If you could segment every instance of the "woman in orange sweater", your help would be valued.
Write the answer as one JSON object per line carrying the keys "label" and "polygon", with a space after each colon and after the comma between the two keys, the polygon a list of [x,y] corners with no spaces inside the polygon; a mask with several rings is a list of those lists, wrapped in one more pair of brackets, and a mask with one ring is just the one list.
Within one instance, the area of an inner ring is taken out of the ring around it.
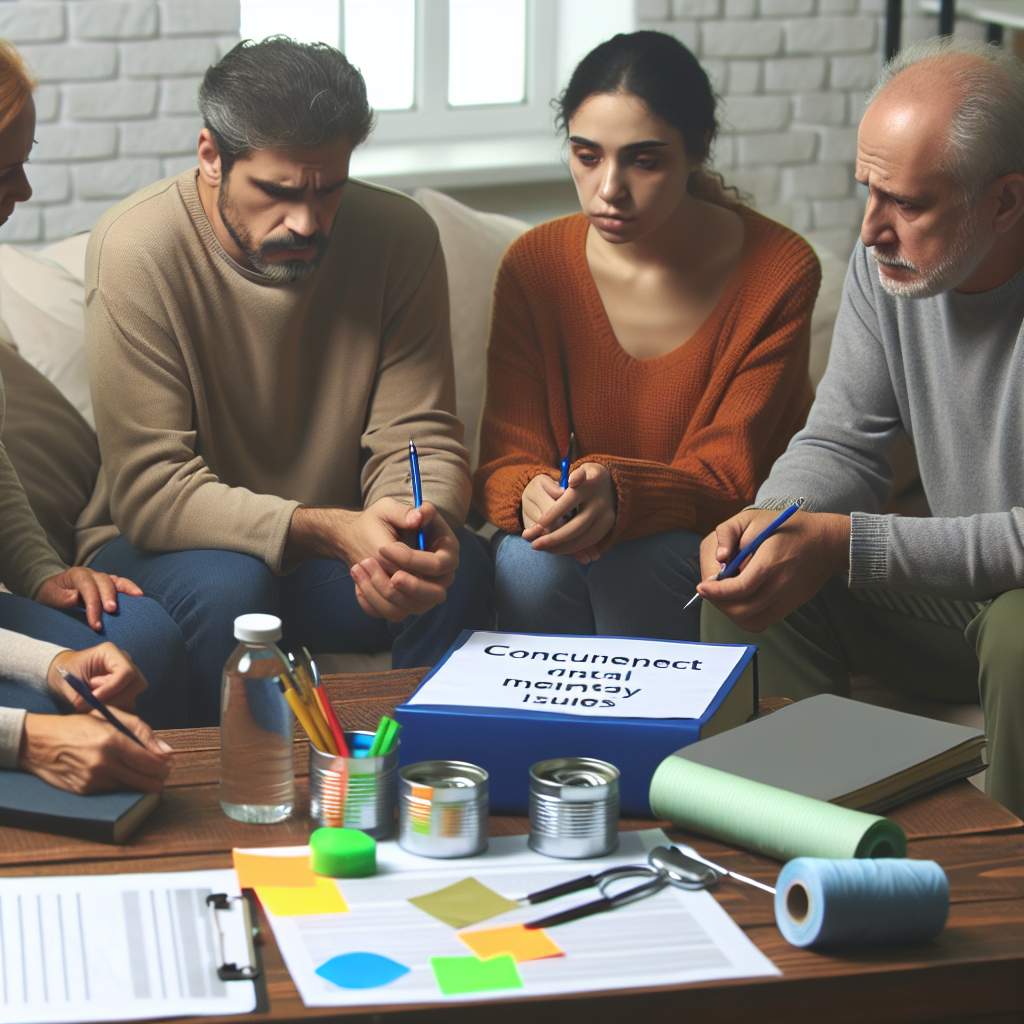
{"label": "woman in orange sweater", "polygon": [[[488,351],[488,380],[474,493],[477,509],[503,531],[496,539],[498,627],[509,630],[699,639],[699,604],[681,613],[699,578],[697,555],[702,536],[747,504],[807,414],[813,396],[807,372],[811,313],[821,277],[816,257],[801,237],[732,199],[706,166],[717,129],[714,94],[699,62],[679,41],[662,33],[645,31],[615,36],[582,59],[560,101],[559,124],[564,127],[582,212],[541,225],[518,238],[504,256],[496,279]],[[575,435],[568,487],[560,487],[559,465]]]}

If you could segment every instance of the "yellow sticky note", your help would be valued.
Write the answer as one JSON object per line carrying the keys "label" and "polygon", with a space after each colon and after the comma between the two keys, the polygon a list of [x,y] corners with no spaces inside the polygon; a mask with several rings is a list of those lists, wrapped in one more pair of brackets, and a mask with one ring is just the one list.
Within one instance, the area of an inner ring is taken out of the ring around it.
{"label": "yellow sticky note", "polygon": [[264,886],[256,888],[257,895],[266,910],[275,916],[292,916],[343,913],[348,912],[348,907],[336,884],[333,879],[318,876],[314,885],[309,887],[280,886]]}
{"label": "yellow sticky note", "polygon": [[234,849],[232,853],[234,867],[238,876],[240,888],[261,889],[267,887],[311,887],[315,885],[317,876],[313,873],[308,856],[278,856],[254,854]]}
{"label": "yellow sticky note", "polygon": [[543,929],[526,929],[522,924],[505,927],[457,934],[458,936],[479,959],[484,960],[503,954],[511,955],[516,962],[521,962],[564,955],[563,950],[554,943]]}

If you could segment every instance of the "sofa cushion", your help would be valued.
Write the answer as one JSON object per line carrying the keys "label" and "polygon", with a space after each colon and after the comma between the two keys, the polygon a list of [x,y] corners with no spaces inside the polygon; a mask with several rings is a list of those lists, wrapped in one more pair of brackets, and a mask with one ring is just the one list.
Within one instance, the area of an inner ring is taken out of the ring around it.
{"label": "sofa cushion", "polygon": [[812,386],[816,389],[824,373],[830,351],[833,333],[841,302],[846,273],[847,265],[828,250],[820,247],[814,247],[820,263],[822,275],[821,283],[812,314],[809,371]]}
{"label": "sofa cushion", "polygon": [[76,251],[84,248],[79,236],[53,247],[69,266],[40,253],[9,245],[0,245],[0,314],[6,322],[19,352],[25,360],[51,381],[90,425],[94,426],[84,335],[84,282],[77,272]]}
{"label": "sofa cushion", "polygon": [[8,344],[0,341],[0,373],[4,381],[6,412],[3,433],[3,443],[26,492],[30,505],[57,553],[67,564],[73,564],[76,557],[76,522],[92,498],[100,464],[100,457],[95,433],[57,387]]}
{"label": "sofa cushion", "polygon": [[420,188],[412,195],[428,212],[437,224],[448,271],[452,343],[455,365],[457,414],[466,427],[465,446],[470,450],[473,469],[477,463],[479,422],[483,401],[486,366],[486,350],[493,283],[499,262],[509,244],[531,226],[527,223],[499,214],[478,212],[437,191]]}

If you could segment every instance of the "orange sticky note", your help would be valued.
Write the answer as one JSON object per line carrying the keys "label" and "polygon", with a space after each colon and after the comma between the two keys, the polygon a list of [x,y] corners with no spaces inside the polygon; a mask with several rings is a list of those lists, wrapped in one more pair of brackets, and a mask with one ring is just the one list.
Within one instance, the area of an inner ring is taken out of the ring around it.
{"label": "orange sticky note", "polygon": [[238,876],[240,888],[260,889],[266,887],[311,887],[315,885],[317,876],[312,871],[308,856],[271,856],[248,853],[235,849],[232,852],[234,867]]}
{"label": "orange sticky note", "polygon": [[260,886],[256,888],[257,895],[266,910],[277,916],[291,916],[348,913],[348,907],[333,879],[315,876],[315,885],[308,887],[284,886]]}
{"label": "orange sticky note", "polygon": [[522,924],[505,927],[471,932],[457,933],[459,937],[479,959],[484,960],[503,954],[511,955],[516,962],[521,962],[551,957],[563,956],[564,952],[549,937],[543,929],[526,929]]}

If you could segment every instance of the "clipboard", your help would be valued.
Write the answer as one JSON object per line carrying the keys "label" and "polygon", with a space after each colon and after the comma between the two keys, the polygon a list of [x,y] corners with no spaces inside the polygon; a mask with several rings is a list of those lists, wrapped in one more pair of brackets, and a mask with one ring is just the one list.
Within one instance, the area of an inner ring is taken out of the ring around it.
{"label": "clipboard", "polygon": [[[264,1013],[269,1011],[269,1002],[262,960],[262,941],[257,917],[255,892],[251,889],[241,889],[241,896],[230,897],[225,893],[212,893],[206,897],[206,903],[211,912],[218,941],[218,961],[217,974],[221,981],[253,981],[256,997],[256,1006],[252,1012]],[[219,916],[221,912],[230,912],[232,903],[241,903],[248,954],[249,964],[241,965],[226,960],[224,949],[224,935]]]}

